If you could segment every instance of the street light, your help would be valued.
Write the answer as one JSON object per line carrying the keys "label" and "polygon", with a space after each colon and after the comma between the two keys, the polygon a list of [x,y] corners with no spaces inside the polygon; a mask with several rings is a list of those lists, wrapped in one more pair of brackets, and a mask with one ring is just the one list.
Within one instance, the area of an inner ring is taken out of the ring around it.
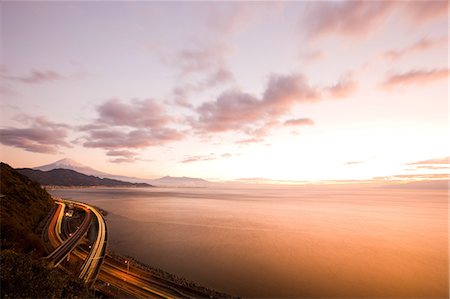
{"label": "street light", "polygon": [[130,264],[128,260],[125,260],[125,264],[127,264],[127,275],[129,272],[129,268]]}

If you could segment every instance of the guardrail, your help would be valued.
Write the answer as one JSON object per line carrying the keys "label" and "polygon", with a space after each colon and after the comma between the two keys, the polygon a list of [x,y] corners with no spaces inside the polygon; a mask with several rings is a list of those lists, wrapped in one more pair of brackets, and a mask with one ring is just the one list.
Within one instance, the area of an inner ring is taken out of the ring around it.
{"label": "guardrail", "polygon": [[45,258],[50,260],[54,267],[57,267],[78,244],[81,240],[84,235],[87,231],[91,223],[92,219],[92,214],[88,209],[86,212],[86,216],[82,223],[75,233],[66,240],[58,247],[51,253]]}

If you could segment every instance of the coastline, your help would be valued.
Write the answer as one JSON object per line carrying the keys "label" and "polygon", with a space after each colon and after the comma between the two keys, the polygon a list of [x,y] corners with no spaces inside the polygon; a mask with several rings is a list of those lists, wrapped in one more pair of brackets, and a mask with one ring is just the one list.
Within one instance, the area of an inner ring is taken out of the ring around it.
{"label": "coastline", "polygon": [[130,268],[134,267],[142,271],[146,272],[154,277],[162,280],[169,284],[173,285],[177,288],[182,289],[179,291],[193,291],[206,297],[211,298],[241,298],[241,297],[228,294],[227,293],[210,288],[189,280],[185,278],[165,271],[159,268],[155,268],[138,260],[131,256],[121,254],[111,250],[108,250],[107,256],[111,258],[120,263],[127,261],[131,264]]}
{"label": "coastline", "polygon": [[[124,265],[128,264],[127,275],[139,277],[145,281],[150,285],[158,285],[168,289],[182,297],[189,298],[241,298],[236,296],[204,286],[198,283],[165,271],[159,268],[153,267],[138,260],[132,256],[127,255],[123,255],[110,249],[106,248],[106,254],[105,258],[116,264],[116,267],[125,267]],[[102,280],[98,277],[93,285],[94,292],[98,292],[103,295],[110,296],[115,298],[119,297],[128,297],[130,294],[114,285]],[[56,210],[53,208],[45,219],[39,224],[46,226]],[[105,218],[108,212],[101,208],[95,207]],[[45,242],[46,238],[44,236],[45,228],[42,231],[42,237]],[[53,197],[54,201],[58,197]],[[45,248],[50,252],[50,248]]]}

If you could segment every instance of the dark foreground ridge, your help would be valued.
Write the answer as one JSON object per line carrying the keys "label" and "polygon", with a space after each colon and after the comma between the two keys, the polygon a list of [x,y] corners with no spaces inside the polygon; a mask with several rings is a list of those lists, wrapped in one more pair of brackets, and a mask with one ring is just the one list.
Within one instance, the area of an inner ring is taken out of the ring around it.
{"label": "dark foreground ridge", "polygon": [[44,245],[39,235],[47,216],[52,210],[53,201],[50,195],[37,183],[18,173],[7,164],[0,163],[0,176],[1,188],[0,207],[1,229],[0,258],[0,279],[1,283],[0,292],[1,298],[85,298],[90,296],[80,281],[58,269],[51,269],[40,259],[45,253]]}

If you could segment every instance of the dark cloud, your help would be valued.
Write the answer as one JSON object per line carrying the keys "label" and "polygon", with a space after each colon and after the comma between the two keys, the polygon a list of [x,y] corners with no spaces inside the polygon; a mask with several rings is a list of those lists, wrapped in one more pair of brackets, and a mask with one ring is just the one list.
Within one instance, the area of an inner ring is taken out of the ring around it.
{"label": "dark cloud", "polygon": [[23,115],[17,118],[30,127],[22,128],[6,127],[0,128],[0,143],[9,146],[20,148],[30,152],[47,153],[58,153],[61,146],[62,147],[71,147],[65,140],[69,131],[69,126],[62,124],[50,122],[45,117],[28,117]]}
{"label": "dark cloud", "polygon": [[259,128],[275,120],[280,116],[290,111],[293,105],[297,103],[315,101],[319,100],[319,91],[307,84],[304,77],[300,75],[283,76],[281,75],[274,75],[270,77],[262,97],[258,98],[250,94],[235,90],[227,91],[221,94],[216,101],[203,103],[197,110],[199,114],[198,122],[194,123],[194,127],[199,130],[205,132],[219,132],[233,130],[244,131],[249,130],[249,126]]}
{"label": "dark cloud", "polygon": [[273,75],[269,77],[264,91],[260,97],[237,90],[228,90],[219,95],[215,101],[205,102],[197,108],[198,118],[190,122],[197,133],[204,134],[231,131],[240,132],[250,137],[239,141],[239,143],[260,142],[269,133],[271,129],[280,125],[279,117],[290,113],[294,106],[301,103],[310,102],[315,102],[329,98],[338,98],[350,95],[356,88],[356,84],[348,75],[343,77],[336,85],[321,88],[312,86],[308,84],[304,76],[300,74],[293,74],[291,75]]}
{"label": "dark cloud", "polygon": [[86,147],[109,149],[142,148],[164,144],[168,142],[180,140],[184,138],[184,134],[183,134],[177,130],[169,128],[159,128],[157,129],[137,129],[126,132],[122,129],[114,129],[92,130],[88,131],[83,144]]}
{"label": "dark cloud", "polygon": [[97,109],[99,116],[97,120],[97,124],[104,124],[116,126],[128,126],[138,128],[160,128],[173,121],[173,118],[166,114],[165,107],[159,103],[151,99],[141,100],[133,100],[130,102],[124,102],[118,99],[111,99],[100,105]]}
{"label": "dark cloud", "polygon": [[137,155],[135,154],[137,153],[126,150],[112,150],[105,153],[109,156],[114,156],[129,157],[133,157]]}
{"label": "dark cloud", "polygon": [[448,77],[449,71],[446,67],[445,69],[420,70],[412,70],[407,72],[394,74],[389,76],[381,85],[381,87],[388,89],[399,86],[408,85],[421,85],[433,82],[439,80],[445,79]]}
{"label": "dark cloud", "polygon": [[114,158],[109,160],[110,162],[115,163],[131,163],[136,161],[137,160],[141,160],[136,157],[137,153],[126,150],[111,150],[106,153],[107,156],[111,156],[116,158]]}

